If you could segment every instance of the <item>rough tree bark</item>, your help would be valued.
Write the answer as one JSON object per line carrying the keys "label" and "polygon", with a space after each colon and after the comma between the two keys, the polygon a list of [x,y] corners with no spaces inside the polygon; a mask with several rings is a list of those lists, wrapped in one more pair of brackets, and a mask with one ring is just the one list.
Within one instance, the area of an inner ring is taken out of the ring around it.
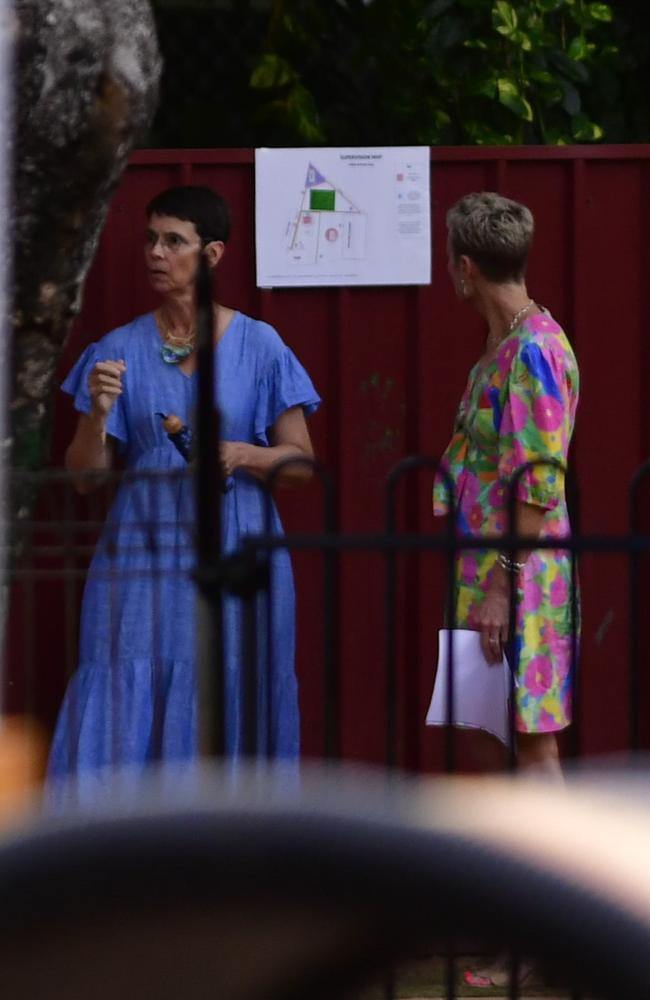
{"label": "rough tree bark", "polygon": [[[12,468],[39,469],[46,455],[50,406],[58,360],[72,321],[78,313],[84,281],[95,251],[110,199],[136,140],[151,120],[157,101],[160,61],[149,0],[15,0],[17,101],[15,114],[14,189],[13,335],[10,392],[9,441],[5,450]],[[13,522],[29,515],[33,498],[32,491],[23,484],[12,491],[10,517]]]}

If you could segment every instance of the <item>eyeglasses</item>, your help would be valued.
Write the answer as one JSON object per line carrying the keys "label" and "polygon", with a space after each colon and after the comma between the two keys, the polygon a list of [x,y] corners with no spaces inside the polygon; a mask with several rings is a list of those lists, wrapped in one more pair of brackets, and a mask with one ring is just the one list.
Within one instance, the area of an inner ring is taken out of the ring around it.
{"label": "eyeglasses", "polygon": [[197,244],[193,244],[177,233],[172,232],[162,233],[158,233],[153,230],[147,230],[145,237],[145,242],[148,249],[153,251],[159,242],[164,252],[171,254],[178,254],[188,250],[194,250],[201,249],[213,241],[211,238],[204,238]]}

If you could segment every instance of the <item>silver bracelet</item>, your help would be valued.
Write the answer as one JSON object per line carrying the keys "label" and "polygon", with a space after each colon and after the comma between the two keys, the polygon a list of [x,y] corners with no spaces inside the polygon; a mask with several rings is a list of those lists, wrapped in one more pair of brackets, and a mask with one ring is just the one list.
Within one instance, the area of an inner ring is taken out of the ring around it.
{"label": "silver bracelet", "polygon": [[520,573],[524,568],[525,563],[509,559],[504,552],[500,552],[497,559],[500,566],[508,573]]}

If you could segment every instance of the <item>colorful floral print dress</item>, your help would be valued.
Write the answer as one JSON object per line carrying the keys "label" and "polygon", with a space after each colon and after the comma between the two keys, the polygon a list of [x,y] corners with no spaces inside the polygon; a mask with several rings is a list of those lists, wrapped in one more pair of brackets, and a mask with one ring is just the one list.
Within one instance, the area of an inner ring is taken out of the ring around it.
{"label": "colorful floral print dress", "polygon": [[[531,462],[556,462],[565,467],[578,398],[579,378],[575,356],[563,331],[546,311],[528,318],[502,342],[492,363],[472,368],[458,412],[453,436],[442,460],[456,491],[458,530],[461,535],[501,535],[507,528],[509,483],[517,469]],[[517,704],[517,729],[522,732],[554,732],[568,726],[571,720],[571,674],[574,607],[571,597],[571,560],[567,550],[541,549],[531,552],[518,579],[518,610],[514,664],[518,683]],[[565,475],[557,466],[540,464],[526,471],[518,481],[516,499],[545,509],[542,537],[566,536],[570,529],[565,497]],[[457,628],[478,629],[478,610],[487,590],[498,553],[494,548],[462,551],[457,561]],[[448,513],[448,487],[441,475],[434,486],[434,514]]]}

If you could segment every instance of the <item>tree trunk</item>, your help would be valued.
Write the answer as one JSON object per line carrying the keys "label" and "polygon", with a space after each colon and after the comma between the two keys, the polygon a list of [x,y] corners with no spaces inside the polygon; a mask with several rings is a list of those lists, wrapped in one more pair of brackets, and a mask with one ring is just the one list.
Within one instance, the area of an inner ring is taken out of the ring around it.
{"label": "tree trunk", "polygon": [[[156,106],[160,67],[154,24],[148,0],[16,0],[16,88],[14,172],[12,357],[11,361],[9,439],[4,450],[12,469],[37,470],[43,466],[47,451],[50,406],[59,357],[73,319],[78,314],[84,282],[95,251],[110,199],[125,167],[131,149],[150,122]],[[18,480],[10,498],[10,518],[13,523],[30,515],[34,493],[26,482]]]}

